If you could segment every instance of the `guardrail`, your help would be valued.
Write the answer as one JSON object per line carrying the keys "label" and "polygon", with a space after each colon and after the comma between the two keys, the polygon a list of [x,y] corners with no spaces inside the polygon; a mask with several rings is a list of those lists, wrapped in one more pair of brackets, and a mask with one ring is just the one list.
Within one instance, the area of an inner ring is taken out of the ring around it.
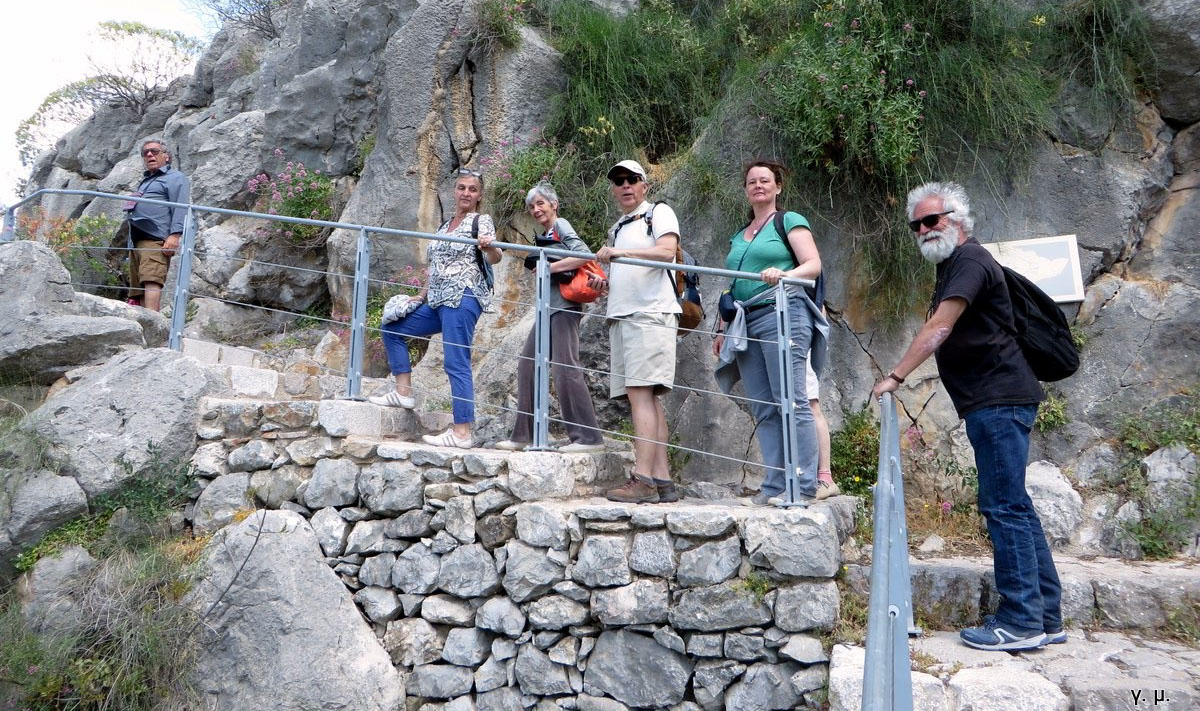
{"label": "guardrail", "polygon": [[909,636],[921,633],[913,624],[911,586],[902,473],[900,462],[899,429],[895,401],[891,393],[885,393],[880,400],[881,418],[877,480],[874,486],[874,530],[862,702],[862,711],[912,711],[913,705]]}
{"label": "guardrail", "polygon": [[[180,351],[189,298],[192,269],[197,253],[196,212],[253,218],[271,222],[356,231],[358,235],[354,275],[321,271],[327,276],[353,278],[352,305],[349,324],[350,340],[346,398],[360,400],[367,332],[371,330],[366,326],[367,298],[372,282],[382,283],[369,277],[372,235],[475,244],[474,240],[448,235],[332,221],[308,219],[83,190],[45,188],[5,208],[0,242],[15,240],[16,210],[46,195],[62,195],[153,204],[187,210],[184,232],[178,250],[178,276],[173,293],[168,347]],[[563,421],[550,417],[549,379],[550,371],[549,322],[553,309],[550,305],[549,257],[578,256],[569,250],[497,241],[492,244],[504,250],[536,255],[535,284],[536,301],[528,306],[535,308],[534,407],[534,420],[532,449],[549,449],[549,423]],[[798,503],[795,424],[797,407],[808,407],[808,402],[797,402],[790,361],[793,344],[787,312],[786,286],[813,286],[812,280],[784,279],[777,285],[776,316],[781,338],[761,343],[775,343],[783,377],[780,402],[770,403],[780,407],[784,426],[785,506]],[[761,274],[630,258],[620,258],[613,261],[640,266],[705,275],[761,281]],[[761,467],[765,465],[721,454],[655,440],[644,440],[683,451]],[[235,305],[302,316],[297,313],[226,300]],[[729,397],[720,393],[676,384],[676,389]],[[631,437],[625,433],[601,430],[607,434]],[[753,402],[750,398],[733,396],[736,401]],[[272,265],[287,269],[302,269],[286,265]],[[503,406],[490,405],[501,410],[512,410]],[[586,372],[607,372],[583,368]],[[507,354],[518,359],[520,354]]]}

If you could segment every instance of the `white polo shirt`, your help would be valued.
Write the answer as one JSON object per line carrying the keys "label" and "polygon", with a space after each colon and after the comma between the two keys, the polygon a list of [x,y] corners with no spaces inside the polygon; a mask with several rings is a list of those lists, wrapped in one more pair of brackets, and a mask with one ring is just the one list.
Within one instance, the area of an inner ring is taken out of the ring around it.
{"label": "white polo shirt", "polygon": [[[675,292],[673,271],[613,262],[609,266],[609,289],[606,316],[619,317],[641,312],[654,313],[681,313]],[[679,221],[672,208],[665,204],[656,205],[644,200],[638,207],[618,220],[608,231],[608,241],[616,250],[652,248],[658,238],[668,234],[680,235]],[[642,216],[651,209],[653,236],[647,234],[646,219],[628,219],[635,216]]]}

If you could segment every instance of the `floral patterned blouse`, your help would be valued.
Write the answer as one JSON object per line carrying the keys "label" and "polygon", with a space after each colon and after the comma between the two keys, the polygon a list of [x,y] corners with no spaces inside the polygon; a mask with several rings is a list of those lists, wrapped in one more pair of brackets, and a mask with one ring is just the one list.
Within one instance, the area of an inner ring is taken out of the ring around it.
{"label": "floral patterned blouse", "polygon": [[[429,278],[426,302],[429,307],[447,306],[460,307],[464,291],[469,289],[479,302],[484,312],[490,309],[491,293],[487,286],[485,278],[476,261],[476,246],[449,242],[432,241],[427,248],[427,256],[429,264]],[[439,228],[438,233],[471,239],[473,217],[477,213],[468,213],[453,231],[448,230],[449,220]],[[478,235],[495,235],[494,223],[490,215],[482,214],[479,220]]]}

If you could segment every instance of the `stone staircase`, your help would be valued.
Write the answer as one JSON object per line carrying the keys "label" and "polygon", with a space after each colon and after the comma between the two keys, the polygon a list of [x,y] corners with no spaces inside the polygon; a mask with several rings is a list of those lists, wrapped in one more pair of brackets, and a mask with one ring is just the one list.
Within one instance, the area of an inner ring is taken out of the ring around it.
{"label": "stone staircase", "polygon": [[[855,498],[838,497],[803,510],[755,507],[714,487],[685,487],[685,499],[673,504],[623,505],[599,497],[623,479],[633,460],[627,443],[611,442],[601,455],[448,449],[410,441],[447,427],[450,414],[395,409],[342,399],[345,378],[306,372],[278,372],[271,357],[240,349],[189,346],[192,355],[203,355],[216,388],[203,407],[194,464],[200,481],[189,515],[197,535],[214,532],[252,507],[295,511],[309,520],[332,574],[341,581],[407,681],[410,708],[495,710],[748,709],[827,708],[858,711],[861,692],[863,649],[838,646],[828,655],[819,639],[839,622],[843,590],[865,605],[870,566],[842,565],[842,550],[854,528]],[[1147,564],[1058,558],[1071,643],[1019,655],[976,652],[959,644],[954,629],[974,623],[996,603],[989,558],[913,559],[914,604],[918,623],[935,631],[913,641],[916,708],[941,710],[1022,708],[1085,711],[1134,707],[1134,699],[1166,709],[1200,708],[1200,651],[1162,640],[1162,629],[1186,620],[1187,605],[1200,605],[1200,570],[1184,563]],[[364,392],[388,386],[382,381],[364,383]]]}
{"label": "stone staircase", "polygon": [[262,354],[192,343],[184,350],[205,361],[215,387],[203,404],[193,465],[200,484],[187,514],[197,535],[211,534],[254,508],[293,510],[309,520],[329,567],[349,591],[407,681],[410,708],[447,709],[763,709],[820,708],[828,661],[815,634],[835,626],[842,545],[853,529],[855,499],[842,496],[806,509],[757,508],[717,487],[688,487],[680,503],[648,505],[613,504],[599,495],[623,480],[633,461],[627,443],[609,442],[604,453],[514,452],[433,447],[412,440],[447,427],[449,414],[387,408],[336,398],[344,389],[344,379],[302,372],[279,373]]}

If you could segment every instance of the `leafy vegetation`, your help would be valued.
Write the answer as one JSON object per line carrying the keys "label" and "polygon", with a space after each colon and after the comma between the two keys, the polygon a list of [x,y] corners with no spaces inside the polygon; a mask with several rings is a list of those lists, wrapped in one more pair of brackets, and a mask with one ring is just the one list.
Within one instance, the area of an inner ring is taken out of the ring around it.
{"label": "leafy vegetation", "polygon": [[52,91],[30,117],[20,123],[16,132],[16,146],[23,165],[30,166],[38,154],[49,148],[61,134],[102,107],[111,106],[127,110],[133,115],[140,115],[152,104],[164,97],[171,82],[185,73],[203,47],[200,41],[178,32],[149,27],[142,23],[109,21],[98,24],[97,34],[100,41],[111,46],[110,56],[119,58],[112,63],[91,59],[93,74]]}
{"label": "leafy vegetation", "polygon": [[18,238],[43,242],[57,254],[71,276],[72,283],[81,291],[99,291],[122,299],[124,293],[115,288],[124,285],[123,260],[112,256],[108,250],[120,221],[102,214],[71,219],[48,217],[40,210],[36,212],[23,213],[18,217],[16,231]]}
{"label": "leafy vegetation", "polygon": [[1070,422],[1066,410],[1066,402],[1063,397],[1053,392],[1048,391],[1046,399],[1040,403],[1034,423],[1035,429],[1042,433],[1050,432]]}
{"label": "leafy vegetation", "polygon": [[[248,181],[247,186],[250,191],[259,196],[259,208],[271,214],[315,220],[332,220],[334,215],[335,189],[332,180],[318,169],[310,171],[302,162],[286,161],[282,170],[272,176],[266,173],[259,174]],[[328,228],[314,225],[271,223],[270,227],[264,229],[302,248],[314,249],[322,247],[329,232]],[[283,162],[286,157],[280,149],[275,149],[274,154],[278,161]]]}
{"label": "leafy vegetation", "polygon": [[[1134,0],[1082,0],[1066,4],[1043,3],[1024,9],[972,0],[730,0],[724,3],[649,0],[624,17],[609,16],[583,0],[542,1],[524,19],[544,23],[568,74],[567,90],[557,98],[541,142],[506,150],[501,165],[509,175],[499,211],[512,215],[521,209],[515,197],[545,175],[589,226],[605,222],[602,201],[605,168],[619,157],[646,159],[659,180],[682,170],[687,193],[679,201],[697,207],[718,208],[732,226],[741,215],[740,193],[718,185],[737,185],[742,156],[696,155],[693,142],[706,130],[725,130],[727,121],[740,121],[750,133],[766,127],[761,144],[795,168],[796,192],[785,192],[784,204],[804,209],[811,217],[830,212],[828,194],[841,195],[828,216],[855,238],[855,288],[873,317],[885,324],[909,313],[925,295],[933,272],[913,248],[902,215],[903,196],[914,184],[933,177],[965,180],[975,170],[981,150],[999,156],[1011,171],[1018,169],[1035,137],[1049,129],[1054,102],[1065,83],[1080,86],[1093,101],[1121,115],[1136,90],[1152,82],[1153,70],[1142,11]],[[707,202],[700,194],[722,198]]]}
{"label": "leafy vegetation", "polygon": [[1200,473],[1194,473],[1189,480],[1168,484],[1165,489],[1153,492],[1141,462],[1144,457],[1162,448],[1183,444],[1194,454],[1200,455],[1200,396],[1186,391],[1123,421],[1118,439],[1123,451],[1123,462],[1120,488],[1124,498],[1138,503],[1142,511],[1141,519],[1126,523],[1126,532],[1136,541],[1147,558],[1166,558],[1176,554],[1189,540],[1195,523],[1200,520]]}
{"label": "leafy vegetation", "polygon": [[483,0],[478,7],[479,16],[474,40],[485,47],[490,53],[496,46],[515,47],[520,43],[520,26],[525,23],[525,16],[529,3],[525,0]]}
{"label": "leafy vegetation", "polygon": [[831,468],[837,475],[838,486],[844,494],[862,497],[870,502],[877,475],[879,456],[879,427],[876,414],[865,404],[861,410],[844,413],[843,427],[831,435]]}

